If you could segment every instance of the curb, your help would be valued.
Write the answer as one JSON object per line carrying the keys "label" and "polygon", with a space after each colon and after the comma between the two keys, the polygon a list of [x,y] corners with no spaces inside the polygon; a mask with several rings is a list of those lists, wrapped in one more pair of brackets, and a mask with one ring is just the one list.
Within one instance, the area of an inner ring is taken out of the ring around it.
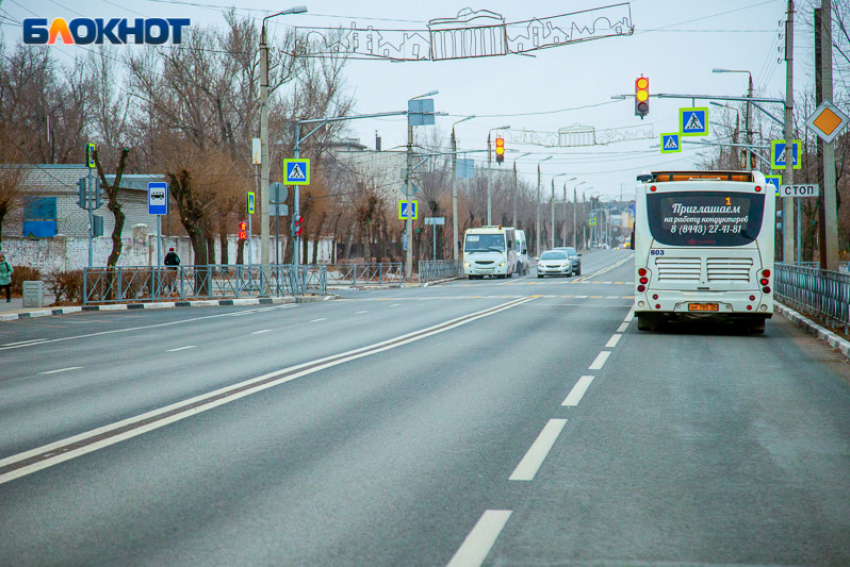
{"label": "curb", "polygon": [[438,285],[452,281],[460,280],[465,278],[467,276],[459,276],[450,278],[423,283],[421,287],[428,287],[432,285]]}
{"label": "curb", "polygon": [[189,307],[269,305],[275,305],[295,303],[308,303],[325,301],[339,298],[333,294],[326,296],[315,296],[272,298],[257,298],[206,300],[119,304],[76,306],[44,309],[27,312],[0,314],[0,321],[7,321],[67,314],[92,311],[116,311],[139,310],[150,310]]}
{"label": "curb", "polygon": [[777,312],[794,324],[795,326],[800,327],[827,343],[833,348],[840,351],[845,357],[850,359],[850,341],[846,340],[797,312],[783,305],[777,303],[775,305]]}

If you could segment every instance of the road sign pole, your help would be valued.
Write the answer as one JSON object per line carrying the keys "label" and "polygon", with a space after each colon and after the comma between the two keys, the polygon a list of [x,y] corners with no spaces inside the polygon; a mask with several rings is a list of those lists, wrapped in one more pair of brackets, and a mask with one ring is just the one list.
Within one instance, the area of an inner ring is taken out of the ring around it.
{"label": "road sign pole", "polygon": [[[839,258],[837,228],[836,186],[835,163],[835,149],[834,142],[823,142],[822,154],[823,174],[823,195],[820,201],[819,213],[820,217],[819,237],[820,245],[820,267],[824,270],[839,271]],[[825,100],[831,102],[833,97],[832,63],[832,39],[831,26],[832,0],[821,0],[820,18],[816,18],[816,26],[820,25],[819,34],[820,46],[820,64],[817,70],[820,74],[820,90],[818,103]]]}
{"label": "road sign pole", "polygon": [[252,217],[254,216],[249,214],[248,217],[248,264],[249,268],[251,267],[252,259]]}
{"label": "road sign pole", "polygon": [[405,264],[405,277],[409,283],[412,279],[412,250],[413,246],[412,229],[412,216],[410,213],[410,187],[411,181],[413,133],[413,124],[408,119],[408,143],[406,159],[405,199],[408,203],[408,213],[405,219],[405,233],[407,236],[407,246]]}
{"label": "road sign pole", "polygon": [[[785,49],[786,71],[785,136],[785,161],[784,184],[793,185],[793,159],[794,155],[793,116],[793,40],[794,0],[788,0],[788,9],[785,33],[786,45]],[[793,200],[783,198],[783,262],[792,263],[795,257],[794,250],[795,246],[794,235],[794,213]]]}
{"label": "road sign pole", "polygon": [[437,225],[433,223],[432,227],[433,245],[433,259],[435,263],[437,258],[436,249],[436,231]]}
{"label": "road sign pole", "polygon": [[89,221],[89,230],[88,234],[89,238],[88,257],[88,266],[90,269],[93,265],[93,239],[94,223],[93,219],[94,185],[92,181],[92,170],[90,167],[88,178],[88,187],[86,203],[87,205]]}

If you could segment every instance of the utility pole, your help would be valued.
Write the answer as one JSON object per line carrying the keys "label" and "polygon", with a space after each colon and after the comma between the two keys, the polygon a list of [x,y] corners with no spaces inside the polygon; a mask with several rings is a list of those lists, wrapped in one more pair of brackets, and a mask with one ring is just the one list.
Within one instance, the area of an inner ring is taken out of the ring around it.
{"label": "utility pole", "polygon": [[513,188],[512,211],[512,225],[516,230],[517,226],[517,205],[518,183],[518,178],[517,165],[516,160],[514,160],[513,167]]}
{"label": "utility pole", "polygon": [[552,158],[552,156],[544,158],[538,162],[538,169],[536,209],[535,255],[539,257],[540,251],[540,235],[541,195],[541,164],[542,162]]}
{"label": "utility pole", "polygon": [[[823,191],[822,196],[818,201],[819,211],[819,244],[820,270],[839,271],[839,256],[838,252],[835,159],[834,142],[826,143],[818,139],[818,146],[822,159],[819,168],[821,174]],[[820,9],[815,8],[816,54],[816,107],[824,100],[832,102],[833,93],[832,74],[831,0],[822,0]]]}
{"label": "utility pole", "polygon": [[457,206],[458,202],[457,191],[457,141],[453,124],[451,135],[452,155],[452,206],[453,228],[453,258],[456,262],[459,258]]}
{"label": "utility pole", "polygon": [[573,218],[572,248],[576,248],[577,240],[577,235],[576,237],[577,229],[577,209],[578,205],[577,196],[577,185],[574,189],[574,195]]}
{"label": "utility pole", "polygon": [[488,155],[487,164],[487,225],[492,226],[491,217],[491,165],[492,161],[491,146],[491,132],[488,132],[487,147],[487,157]]}
{"label": "utility pole", "polygon": [[[788,0],[788,9],[785,32],[786,46],[785,50],[786,72],[785,136],[785,163],[784,184],[793,184],[793,37],[794,9],[794,0]],[[782,198],[783,204],[783,261],[787,264],[794,262],[794,198]]]}
{"label": "utility pole", "polygon": [[552,181],[551,204],[551,248],[555,248],[555,185],[555,181],[553,176]]}
{"label": "utility pole", "polygon": [[[408,204],[408,211],[410,211],[410,193],[412,178],[413,129],[412,123],[408,119],[408,138],[406,162],[405,199]],[[407,214],[405,220],[405,229],[407,249],[406,251],[405,272],[405,278],[409,282],[412,277],[412,248],[413,244],[412,225],[411,215]]]}
{"label": "utility pole", "polygon": [[[752,171],[753,167],[753,161],[754,153],[752,149],[753,138],[752,125],[752,101],[747,101],[746,118],[746,129],[747,151],[745,152],[746,158],[746,171]],[[748,98],[752,100],[753,94],[753,83],[752,74],[748,72],[749,79],[748,92]]]}
{"label": "utility pole", "polygon": [[564,216],[564,220],[562,234],[562,246],[566,247],[567,218],[567,184],[565,181],[563,190],[564,194],[563,205]]}

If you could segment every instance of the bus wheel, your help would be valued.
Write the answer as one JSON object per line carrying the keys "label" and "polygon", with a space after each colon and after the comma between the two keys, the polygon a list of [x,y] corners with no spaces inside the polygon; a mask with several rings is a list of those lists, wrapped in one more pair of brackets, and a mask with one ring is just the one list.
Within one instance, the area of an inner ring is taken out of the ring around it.
{"label": "bus wheel", "polygon": [[653,321],[647,316],[638,316],[637,321],[638,331],[654,331],[654,326]]}

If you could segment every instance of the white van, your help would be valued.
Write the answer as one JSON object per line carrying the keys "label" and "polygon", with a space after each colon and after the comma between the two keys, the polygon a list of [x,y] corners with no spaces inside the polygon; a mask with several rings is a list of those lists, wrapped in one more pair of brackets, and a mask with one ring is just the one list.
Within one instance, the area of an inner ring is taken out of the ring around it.
{"label": "white van", "polygon": [[526,275],[529,267],[529,258],[526,237],[523,230],[514,229],[516,248],[516,256],[517,260],[515,272],[521,275]]}
{"label": "white van", "polygon": [[512,276],[518,264],[516,255],[517,245],[513,227],[485,226],[484,227],[468,229],[465,234],[463,252],[463,265],[465,274],[470,279],[477,279],[489,276],[504,278]]}

